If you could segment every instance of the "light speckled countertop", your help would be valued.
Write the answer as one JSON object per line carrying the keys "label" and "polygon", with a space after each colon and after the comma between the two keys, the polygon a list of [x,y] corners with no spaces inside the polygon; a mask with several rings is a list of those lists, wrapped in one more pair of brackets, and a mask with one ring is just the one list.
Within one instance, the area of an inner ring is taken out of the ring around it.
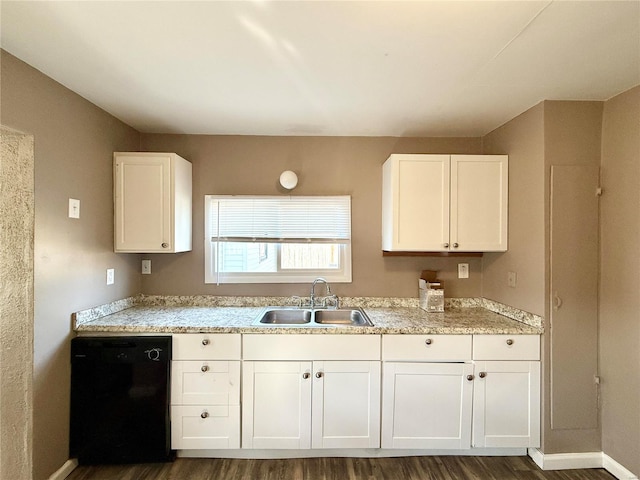
{"label": "light speckled countertop", "polygon": [[[168,301],[164,297],[161,302],[157,297],[137,297],[130,302],[122,301],[114,313],[104,306],[74,314],[75,329],[79,334],[94,333],[189,333],[206,332],[229,333],[260,333],[281,334],[292,333],[315,334],[542,334],[541,318],[530,315],[515,311],[502,311],[510,307],[489,305],[481,299],[470,299],[466,301],[449,301],[445,313],[428,313],[410,301],[385,301],[378,299],[353,299],[346,305],[362,307],[373,323],[374,327],[350,326],[266,326],[255,323],[257,319],[267,305],[276,303],[245,302],[253,306],[237,306],[232,302],[209,302],[204,306],[195,301]],[[501,314],[491,310],[499,310]]]}

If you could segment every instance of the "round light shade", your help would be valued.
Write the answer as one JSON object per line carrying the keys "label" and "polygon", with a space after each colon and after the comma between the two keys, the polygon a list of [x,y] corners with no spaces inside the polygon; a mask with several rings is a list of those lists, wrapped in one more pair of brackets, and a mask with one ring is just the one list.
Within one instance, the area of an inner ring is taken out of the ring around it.
{"label": "round light shade", "polygon": [[288,170],[283,172],[280,176],[280,184],[286,189],[290,190],[296,187],[298,182],[298,178],[295,172]]}

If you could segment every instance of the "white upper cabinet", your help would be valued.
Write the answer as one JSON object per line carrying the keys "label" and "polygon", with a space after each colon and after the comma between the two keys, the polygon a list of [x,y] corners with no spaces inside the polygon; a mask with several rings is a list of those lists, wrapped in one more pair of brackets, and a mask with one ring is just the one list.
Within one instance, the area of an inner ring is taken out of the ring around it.
{"label": "white upper cabinet", "polygon": [[383,251],[430,252],[478,252],[507,250],[508,193],[508,155],[443,155],[421,154],[392,154],[383,166],[382,209],[382,247]]}
{"label": "white upper cabinet", "polygon": [[115,152],[114,157],[114,251],[126,253],[172,253],[190,251],[192,247],[192,167],[191,163],[174,153]]}

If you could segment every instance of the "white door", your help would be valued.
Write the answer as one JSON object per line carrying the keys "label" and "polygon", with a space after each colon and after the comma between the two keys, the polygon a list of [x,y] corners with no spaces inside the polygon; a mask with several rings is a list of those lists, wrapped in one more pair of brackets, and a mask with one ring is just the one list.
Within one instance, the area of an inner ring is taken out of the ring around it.
{"label": "white door", "polygon": [[473,447],[540,447],[540,361],[481,361],[476,363],[473,405]]}
{"label": "white door", "polygon": [[[148,156],[135,156],[117,155],[115,163],[115,249],[123,251],[141,251],[150,252],[171,250],[171,159],[170,155]],[[163,249],[162,243],[170,243]]]}
{"label": "white door", "polygon": [[380,448],[380,361],[327,361],[325,362],[313,362],[314,375],[313,377],[312,448]]}
{"label": "white door", "polygon": [[311,447],[311,395],[312,383],[311,378],[312,366],[311,362],[282,361],[278,362],[244,361],[243,369],[242,448],[263,449],[307,449]]}
{"label": "white door", "polygon": [[508,155],[451,155],[451,191],[450,250],[468,252],[507,251],[508,196]]}
{"label": "white door", "polygon": [[473,382],[467,377],[473,375],[473,365],[469,363],[401,363],[389,362],[384,364],[383,371],[382,440],[382,448],[459,449],[469,449],[471,442],[471,421]]}
{"label": "white door", "polygon": [[449,155],[427,155],[411,154],[409,155],[392,155],[383,166],[383,250],[408,251],[438,251],[447,250],[446,246],[449,242]]}

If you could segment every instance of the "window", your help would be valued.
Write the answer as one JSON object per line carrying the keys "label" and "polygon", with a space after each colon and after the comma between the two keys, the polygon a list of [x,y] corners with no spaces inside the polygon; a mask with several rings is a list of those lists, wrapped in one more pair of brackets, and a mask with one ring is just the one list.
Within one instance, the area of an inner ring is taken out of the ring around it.
{"label": "window", "polygon": [[320,276],[332,282],[351,282],[351,210],[350,196],[225,196],[205,195],[205,283],[307,283]]}

